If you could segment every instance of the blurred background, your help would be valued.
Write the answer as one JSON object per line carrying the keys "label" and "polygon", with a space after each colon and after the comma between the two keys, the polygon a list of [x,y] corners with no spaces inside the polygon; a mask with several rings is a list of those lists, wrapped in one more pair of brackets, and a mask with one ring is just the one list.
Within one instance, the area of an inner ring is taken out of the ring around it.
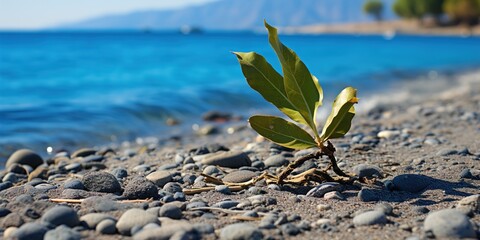
{"label": "blurred background", "polygon": [[358,88],[362,102],[357,109],[365,111],[376,98],[399,90],[404,82],[433,87],[463,73],[480,73],[480,0],[210,0],[127,0],[79,1],[45,0],[0,0],[0,157],[5,158],[16,149],[26,147],[45,153],[48,147],[55,149],[98,145],[147,137],[161,139],[191,131],[193,126],[201,125],[206,112],[215,111],[226,120],[231,116],[247,117],[254,112],[277,112],[255,92],[249,88],[231,51],[255,51],[263,55],[279,70],[279,64],[268,43],[263,19],[280,29],[282,42],[296,51],[320,82],[328,99],[332,100],[339,90],[348,85]]}

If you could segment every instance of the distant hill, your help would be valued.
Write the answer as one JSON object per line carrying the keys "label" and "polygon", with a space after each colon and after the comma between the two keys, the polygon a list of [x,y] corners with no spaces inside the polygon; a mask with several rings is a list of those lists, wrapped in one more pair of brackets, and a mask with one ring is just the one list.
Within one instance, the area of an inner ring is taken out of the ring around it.
{"label": "distant hill", "polygon": [[[109,15],[69,24],[62,25],[55,28],[66,29],[88,29],[93,30],[108,29],[112,30],[119,29],[155,29],[162,30],[177,29],[183,26],[194,26],[209,30],[249,30],[261,28],[264,19],[277,26],[302,26],[306,25],[371,21],[371,18],[362,12],[362,6],[365,0],[219,0],[204,5],[187,7],[182,9],[170,10],[158,10],[140,11],[127,14],[115,15]],[[396,19],[390,8],[393,0],[384,0],[385,6],[384,18],[387,20]]]}

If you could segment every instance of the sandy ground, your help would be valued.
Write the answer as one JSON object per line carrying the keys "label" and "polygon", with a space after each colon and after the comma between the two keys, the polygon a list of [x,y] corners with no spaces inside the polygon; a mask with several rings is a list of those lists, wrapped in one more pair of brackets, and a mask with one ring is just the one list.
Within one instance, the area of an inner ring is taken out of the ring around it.
{"label": "sandy ground", "polygon": [[283,28],[284,33],[321,34],[329,33],[352,34],[382,34],[388,36],[398,33],[402,34],[425,35],[455,35],[466,36],[473,35],[477,36],[480,35],[480,26],[477,26],[470,28],[464,26],[452,27],[429,27],[422,26],[416,21],[397,20],[395,21],[391,21],[363,23],[333,24],[323,24],[299,27]]}
{"label": "sandy ground", "polygon": [[[310,187],[281,186],[281,190],[272,190],[261,184],[257,185],[266,191],[265,195],[276,199],[276,204],[265,206],[267,212],[282,212],[288,216],[297,215],[312,226],[311,230],[292,236],[285,234],[278,228],[262,231],[266,239],[404,239],[410,237],[425,238],[423,222],[428,214],[418,212],[419,207],[424,207],[430,211],[453,208],[460,199],[480,192],[480,179],[460,178],[461,172],[465,169],[470,169],[474,174],[480,172],[480,75],[478,71],[458,75],[436,82],[411,81],[403,84],[394,91],[365,99],[365,105],[360,102],[356,109],[365,108],[354,119],[351,131],[346,137],[332,142],[337,148],[336,154],[342,168],[350,173],[355,165],[365,163],[381,168],[385,176],[384,181],[405,173],[426,175],[430,182],[429,186],[417,193],[387,190],[381,183],[348,185],[340,193],[346,198],[342,200],[308,197],[303,196]],[[183,136],[179,139],[156,143],[154,150],[145,151],[146,144],[125,144],[115,149],[116,154],[108,156],[102,163],[110,170],[116,167],[125,167],[131,175],[142,175],[142,173],[134,172],[133,168],[145,164],[155,169],[166,164],[174,163],[175,154],[206,144],[217,143],[232,149],[243,149],[253,143],[267,147],[269,143],[257,143],[257,134],[247,127],[237,131],[230,131],[231,127],[246,126],[245,121],[216,125],[221,133],[205,136]],[[374,208],[378,203],[389,203],[393,208],[393,214],[389,215],[387,224],[355,227],[352,220],[356,212]],[[233,218],[236,214],[214,212],[216,219],[203,218],[192,212],[184,211],[184,218],[191,223],[208,223],[214,225],[215,233],[202,236],[206,239],[217,239],[223,226],[240,221]],[[19,181],[14,187],[0,192],[0,198],[4,199],[2,204],[13,211],[21,212],[25,205],[13,203],[13,199],[19,194],[28,193],[37,198],[41,193],[25,187],[25,181]],[[247,191],[238,192],[231,195],[210,191],[187,197],[187,201],[195,197],[202,197],[211,205],[225,199],[242,200],[252,195]],[[130,237],[118,235],[98,235],[92,230],[83,230],[82,235],[87,239],[130,239]],[[48,198],[57,198],[62,196],[64,177],[47,181],[58,188],[47,192]],[[358,192],[362,187],[373,190],[378,200],[366,202],[359,199]],[[38,200],[27,207],[35,209],[41,214],[53,204],[41,204],[45,200]],[[86,204],[71,204],[81,215],[93,211],[93,206]],[[404,137],[379,138],[378,133],[385,130],[404,133]],[[270,153],[268,147],[249,155],[264,160]],[[193,169],[188,170],[182,169],[184,165],[179,165],[174,171],[198,175],[202,171]],[[320,227],[317,223],[320,219],[331,222],[328,229]],[[470,219],[478,229],[480,222],[480,215],[476,214]],[[125,161],[118,160],[132,150],[136,152]],[[115,217],[120,217],[124,209],[108,212]],[[330,210],[320,210],[316,207],[321,203],[330,206]],[[449,150],[467,153],[446,155],[440,153]],[[78,178],[87,171],[81,171],[75,174],[69,174],[69,177]],[[326,164],[329,160],[322,159],[317,161],[319,165]],[[364,136],[362,141],[354,140],[359,134]],[[25,218],[26,222],[39,220]],[[260,221],[253,221],[253,225],[258,225]],[[236,169],[225,169],[228,173]]]}

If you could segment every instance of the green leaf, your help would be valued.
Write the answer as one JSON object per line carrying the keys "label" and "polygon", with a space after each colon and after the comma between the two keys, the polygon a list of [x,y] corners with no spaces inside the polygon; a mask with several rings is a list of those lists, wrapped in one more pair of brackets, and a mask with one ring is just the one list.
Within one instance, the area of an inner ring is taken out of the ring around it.
{"label": "green leaf", "polygon": [[307,125],[307,123],[299,112],[295,110],[295,108],[288,98],[287,98],[283,81],[283,77],[267,62],[263,56],[254,52],[245,53],[239,52],[233,52],[237,57],[242,69],[242,71],[250,87],[252,88],[262,95],[265,99],[273,104],[281,111],[294,121]]}
{"label": "green leaf", "polygon": [[356,89],[351,87],[347,87],[338,95],[333,103],[332,110],[327,120],[322,132],[321,137],[322,142],[326,141],[330,139],[343,137],[349,130],[351,126],[351,122],[355,114],[355,110],[353,105],[358,102],[358,98],[356,98]]}
{"label": "green leaf", "polygon": [[316,109],[321,103],[319,103],[320,98],[318,89],[309,71],[305,65],[300,59],[295,52],[281,43],[278,37],[277,29],[271,26],[265,21],[265,26],[268,30],[269,34],[269,40],[270,44],[276,53],[281,64],[284,77],[285,92],[288,98],[293,104],[296,110],[300,113],[307,123],[307,124],[315,133],[316,137],[318,137],[315,121],[314,122]]}
{"label": "green leaf", "polygon": [[264,137],[282,146],[299,150],[304,149],[315,147],[317,146],[315,141],[310,134],[298,126],[281,118],[272,116],[263,116],[257,115],[249,118],[249,122],[252,128],[258,133]]}

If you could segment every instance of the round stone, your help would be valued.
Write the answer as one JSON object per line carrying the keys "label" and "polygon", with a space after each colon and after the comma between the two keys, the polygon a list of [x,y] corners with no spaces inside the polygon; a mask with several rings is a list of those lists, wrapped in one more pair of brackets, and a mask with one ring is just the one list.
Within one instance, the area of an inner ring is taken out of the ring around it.
{"label": "round stone", "polygon": [[358,164],[360,165],[356,165],[353,169],[353,172],[360,178],[383,178],[383,172],[379,167],[371,165],[363,164]]}
{"label": "round stone", "polygon": [[225,182],[235,183],[239,183],[246,182],[252,179],[258,175],[254,172],[246,170],[239,170],[230,173],[224,176],[224,177],[222,180]]}
{"label": "round stone", "polygon": [[172,180],[172,174],[168,171],[164,170],[161,170],[153,172],[146,176],[146,179],[152,182],[159,187],[163,187],[166,184]]}
{"label": "round stone", "polygon": [[127,177],[128,175],[128,173],[126,169],[122,168],[116,168],[112,170],[111,173],[113,175],[118,179],[123,179]]}
{"label": "round stone", "polygon": [[123,195],[124,196],[129,199],[138,199],[157,198],[158,196],[158,189],[156,185],[146,179],[142,177],[136,177],[131,180],[130,180],[125,188]]}
{"label": "round stone", "polygon": [[160,225],[160,223],[157,217],[157,216],[151,214],[143,210],[134,208],[130,209],[123,213],[116,224],[116,227],[119,233],[123,235],[130,235],[131,233],[131,229],[136,226],[140,226],[142,227],[147,224],[150,223],[155,223]]}
{"label": "round stone", "polygon": [[368,211],[363,213],[359,214],[353,218],[353,222],[355,226],[363,226],[370,225],[383,224],[387,223],[387,219],[385,214],[383,212],[379,211]]}
{"label": "round stone", "polygon": [[86,157],[92,155],[94,155],[96,152],[96,150],[89,148],[83,148],[75,151],[71,156],[71,158],[82,157]]}
{"label": "round stone", "polygon": [[39,155],[28,149],[22,149],[15,151],[8,159],[5,166],[7,168],[14,164],[26,165],[30,166],[34,169],[40,165],[44,163],[42,158]]}
{"label": "round stone", "polygon": [[167,217],[173,219],[181,219],[182,217],[182,212],[181,210],[176,204],[172,203],[167,203],[161,207],[159,213],[160,217]]}
{"label": "round stone", "polygon": [[426,232],[430,232],[437,238],[476,238],[476,234],[473,226],[469,219],[466,215],[459,211],[454,209],[444,209],[428,214],[424,222],[424,228]]}
{"label": "round stone", "polygon": [[169,193],[173,194],[177,192],[182,192],[182,188],[181,185],[175,182],[168,182],[168,183],[164,185],[163,190]]}
{"label": "round stone", "polygon": [[403,174],[395,177],[392,179],[394,189],[413,193],[417,193],[423,190],[431,184],[431,178],[428,177],[424,175],[412,174]]}
{"label": "round stone", "polygon": [[80,233],[64,225],[61,225],[56,228],[47,232],[44,237],[44,240],[80,240],[82,237]]}
{"label": "round stone", "polygon": [[282,155],[273,155],[275,156],[271,156],[266,159],[265,159],[264,163],[267,168],[270,167],[279,167],[287,164],[290,162]]}
{"label": "round stone", "polygon": [[71,179],[64,182],[64,189],[78,189],[83,190],[85,188],[83,184],[80,180],[76,179]]}
{"label": "round stone", "polygon": [[68,226],[71,227],[77,226],[79,223],[79,218],[76,211],[73,209],[69,207],[65,206],[56,206],[46,211],[46,212],[42,217],[42,221],[51,224],[55,226],[58,226],[63,224]]}
{"label": "round stone", "polygon": [[111,174],[106,172],[90,172],[86,174],[85,174],[82,180],[83,183],[85,187],[88,191],[101,192],[112,193],[121,192],[121,188],[120,184],[116,178]]}
{"label": "round stone", "polygon": [[23,225],[15,231],[12,235],[12,239],[25,240],[43,240],[45,235],[48,230],[48,228],[42,224],[31,222],[32,223],[27,223]]}
{"label": "round stone", "polygon": [[96,228],[96,232],[102,234],[115,234],[116,232],[116,223],[114,220],[110,219],[106,219],[97,224]]}
{"label": "round stone", "polygon": [[234,168],[238,168],[244,166],[249,166],[251,165],[251,161],[247,154],[241,151],[230,151],[226,152],[224,151],[220,151],[206,156],[202,159],[201,163],[204,165],[213,165],[223,167]]}
{"label": "round stone", "polygon": [[90,229],[95,229],[98,224],[102,221],[107,219],[114,220],[115,220],[113,217],[107,214],[103,213],[90,213],[80,217],[80,221],[81,221],[83,225]]}
{"label": "round stone", "polygon": [[261,231],[254,225],[247,223],[236,223],[227,226],[222,229],[220,233],[220,239],[225,240],[258,240],[263,239],[263,235]]}

